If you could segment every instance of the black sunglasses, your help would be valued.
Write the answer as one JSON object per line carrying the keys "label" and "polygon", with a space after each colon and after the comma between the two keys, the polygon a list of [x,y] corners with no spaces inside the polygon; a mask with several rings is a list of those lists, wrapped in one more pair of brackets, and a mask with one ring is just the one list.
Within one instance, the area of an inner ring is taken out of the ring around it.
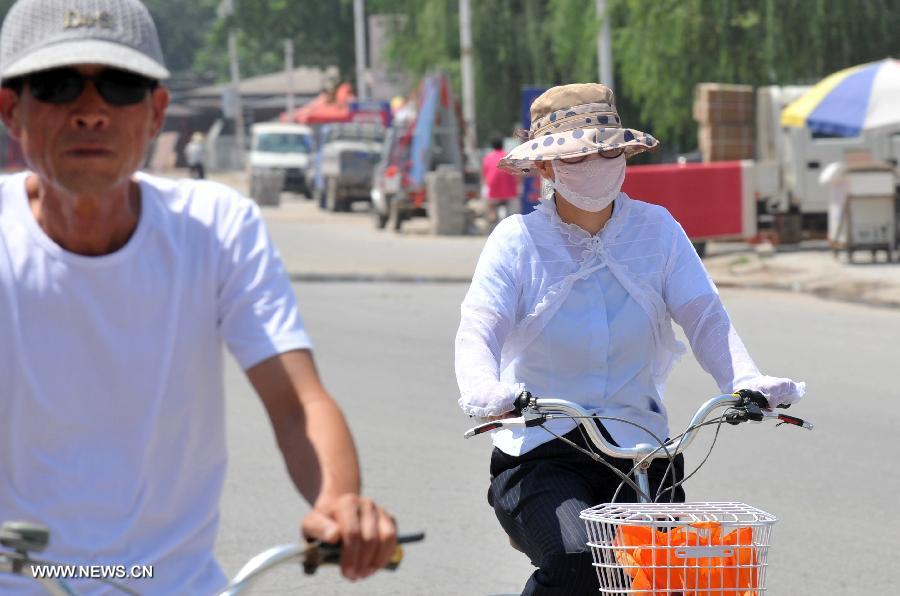
{"label": "black sunglasses", "polygon": [[[621,148],[622,149],[615,149],[603,151],[598,151],[598,154],[605,159],[614,159],[620,156],[624,153],[625,149]],[[581,156],[576,158],[560,159],[563,163],[570,164],[575,164],[584,161],[589,155]]]}
{"label": "black sunglasses", "polygon": [[22,78],[27,82],[31,95],[39,101],[52,104],[64,104],[73,102],[81,96],[88,82],[92,82],[100,95],[106,102],[114,106],[126,106],[141,102],[146,96],[148,91],[153,89],[159,84],[156,80],[123,70],[108,68],[93,76],[87,76],[80,73],[75,69],[66,67],[32,73]]}

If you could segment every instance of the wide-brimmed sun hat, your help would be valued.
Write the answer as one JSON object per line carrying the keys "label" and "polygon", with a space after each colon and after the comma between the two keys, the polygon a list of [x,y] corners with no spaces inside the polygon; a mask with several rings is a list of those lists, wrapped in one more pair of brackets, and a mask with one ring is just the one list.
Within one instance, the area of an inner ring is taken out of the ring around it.
{"label": "wide-brimmed sun hat", "polygon": [[659,141],[647,133],[623,127],[616,109],[612,90],[602,84],[587,83],[564,85],[551,88],[534,100],[530,111],[532,124],[528,132],[528,140],[510,151],[498,164],[500,168],[518,175],[531,173],[535,166],[535,162],[583,157],[594,153],[622,150],[626,158],[645,151],[655,151],[660,147]]}

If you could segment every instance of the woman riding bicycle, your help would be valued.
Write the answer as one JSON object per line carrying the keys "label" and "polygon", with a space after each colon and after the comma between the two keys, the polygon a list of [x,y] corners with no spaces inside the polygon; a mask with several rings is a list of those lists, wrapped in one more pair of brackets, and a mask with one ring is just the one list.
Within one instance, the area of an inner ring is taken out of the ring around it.
{"label": "woman riding bicycle", "polygon": [[[456,370],[462,409],[471,416],[499,419],[508,415],[517,396],[526,389],[535,395],[568,399],[612,420],[604,420],[599,430],[620,447],[644,443],[656,445],[669,435],[662,387],[683,346],[674,336],[672,319],[684,329],[695,357],[724,393],[746,388],[764,393],[772,406],[793,402],[803,396],[805,384],[761,374],[736,332],[703,265],[684,231],[664,208],[632,199],[620,191],[628,156],[657,149],[660,143],[647,133],[621,127],[611,90],[601,84],[576,84],[551,88],[533,102],[528,140],[508,154],[499,166],[517,174],[539,173],[545,186],[535,212],[503,220],[488,238],[461,309],[461,322],[456,338]],[[573,420],[553,420],[539,427],[495,431],[488,499],[511,542],[528,555],[537,569],[528,581],[522,594],[583,594],[598,590],[580,510],[611,500],[621,481],[608,469],[565,441],[587,447]],[[683,502],[683,489],[664,490],[673,483],[667,460],[656,460],[650,471],[651,496]],[[608,463],[627,473],[632,462],[606,458]],[[638,500],[627,486],[616,497],[621,502]],[[684,473],[680,454],[673,465],[677,479]]]}

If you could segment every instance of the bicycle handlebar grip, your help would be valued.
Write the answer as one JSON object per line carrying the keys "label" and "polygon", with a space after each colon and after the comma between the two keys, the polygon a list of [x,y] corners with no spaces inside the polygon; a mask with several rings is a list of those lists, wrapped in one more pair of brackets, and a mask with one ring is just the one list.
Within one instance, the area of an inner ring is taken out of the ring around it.
{"label": "bicycle handlebar grip", "polygon": [[524,390],[517,396],[514,402],[514,412],[516,416],[520,415],[522,411],[525,407],[529,406],[533,398],[532,394],[526,390]]}
{"label": "bicycle handlebar grip", "polygon": [[[742,389],[735,392],[746,400],[754,403],[762,408],[770,408],[769,401],[761,392],[753,390]],[[786,409],[790,407],[790,404],[779,404],[776,408]]]}
{"label": "bicycle handlebar grip", "polygon": [[[340,565],[341,543],[332,543],[312,542],[306,553],[302,565],[305,574],[310,575],[314,574],[318,567],[324,565]],[[396,538],[398,543],[384,569],[389,570],[396,570],[402,561],[404,554],[402,544],[422,541],[425,537],[424,531],[413,534],[400,535]]]}
{"label": "bicycle handlebar grip", "polygon": [[8,548],[18,551],[25,551],[40,552],[44,550],[49,542],[49,536],[50,530],[45,526],[33,523],[20,521],[8,521],[3,523],[0,529],[0,544]]}

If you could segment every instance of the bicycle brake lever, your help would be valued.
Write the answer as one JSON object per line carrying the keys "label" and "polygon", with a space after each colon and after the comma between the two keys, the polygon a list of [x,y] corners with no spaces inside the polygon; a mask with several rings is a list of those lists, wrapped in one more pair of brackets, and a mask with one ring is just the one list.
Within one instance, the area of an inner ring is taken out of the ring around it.
{"label": "bicycle brake lever", "polygon": [[525,423],[525,427],[532,427],[541,425],[547,420],[547,416],[532,409],[529,408],[522,412],[522,417]]}
{"label": "bicycle brake lever", "polygon": [[728,412],[724,415],[724,421],[729,424],[734,425],[738,425],[748,420],[746,413],[746,411],[740,410],[737,410]]}
{"label": "bicycle brake lever", "polygon": [[778,420],[783,424],[787,424],[804,428],[808,430],[813,430],[814,426],[811,422],[792,416],[784,414],[778,414]]}

